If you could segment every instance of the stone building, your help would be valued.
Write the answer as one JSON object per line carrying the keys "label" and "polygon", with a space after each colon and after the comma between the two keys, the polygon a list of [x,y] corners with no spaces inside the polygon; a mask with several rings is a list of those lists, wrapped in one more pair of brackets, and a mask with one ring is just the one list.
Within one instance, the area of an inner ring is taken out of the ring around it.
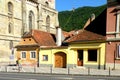
{"label": "stone building", "polygon": [[16,45],[17,45],[20,40],[21,36],[26,33],[30,31],[31,29],[35,29],[45,31],[52,33],[55,33],[56,31],[56,26],[58,26],[59,25],[58,20],[58,13],[55,9],[55,0],[0,0],[0,46],[0,62],[8,62],[14,60],[15,60],[14,56],[13,56],[16,50],[14,47]]}

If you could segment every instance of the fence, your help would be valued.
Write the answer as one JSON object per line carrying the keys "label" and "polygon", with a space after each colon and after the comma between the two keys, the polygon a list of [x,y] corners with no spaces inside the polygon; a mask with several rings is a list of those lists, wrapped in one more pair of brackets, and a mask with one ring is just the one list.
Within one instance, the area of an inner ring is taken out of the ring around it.
{"label": "fence", "polygon": [[[55,74],[64,74],[79,75],[97,75],[112,76],[120,76],[120,70],[111,70],[110,68],[106,70],[100,69],[85,68],[60,68],[46,67],[22,67],[21,71],[19,72],[23,72],[36,73],[40,73]],[[19,71],[17,66],[1,66],[0,69],[1,72],[18,72]]]}

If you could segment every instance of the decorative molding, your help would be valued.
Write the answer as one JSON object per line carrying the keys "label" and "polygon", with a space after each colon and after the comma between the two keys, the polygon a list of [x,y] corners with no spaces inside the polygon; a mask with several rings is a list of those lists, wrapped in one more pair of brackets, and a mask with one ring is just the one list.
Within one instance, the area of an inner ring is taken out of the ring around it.
{"label": "decorative molding", "polygon": [[113,38],[108,37],[107,40],[108,41],[120,41],[120,37],[118,38],[111,37]]}
{"label": "decorative molding", "polygon": [[105,34],[110,35],[120,34],[120,32],[108,32]]}
{"label": "decorative molding", "polygon": [[54,9],[49,7],[46,7],[46,6],[42,4],[42,6],[41,6],[43,10],[44,10],[57,14],[55,13],[59,13]]}
{"label": "decorative molding", "polygon": [[118,4],[118,1],[116,0],[107,0],[108,7],[109,6],[113,6]]}

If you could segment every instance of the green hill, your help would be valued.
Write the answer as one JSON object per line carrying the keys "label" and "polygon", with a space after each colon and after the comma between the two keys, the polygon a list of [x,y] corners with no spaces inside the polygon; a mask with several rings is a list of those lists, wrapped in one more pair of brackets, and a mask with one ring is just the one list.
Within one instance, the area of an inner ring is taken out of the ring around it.
{"label": "green hill", "polygon": [[78,8],[72,11],[65,11],[59,12],[58,19],[59,19],[59,23],[62,29],[66,31],[76,30],[79,29],[83,28],[83,27],[88,19],[90,18],[91,14],[93,14],[94,13],[96,17],[105,9],[106,9],[106,5],[101,5],[103,6],[95,7],[88,7],[90,6],[82,7]]}

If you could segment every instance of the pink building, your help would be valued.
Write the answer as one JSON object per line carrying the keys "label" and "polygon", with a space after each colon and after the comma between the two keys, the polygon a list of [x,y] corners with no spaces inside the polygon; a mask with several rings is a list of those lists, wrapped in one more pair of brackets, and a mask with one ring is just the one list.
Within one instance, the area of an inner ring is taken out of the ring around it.
{"label": "pink building", "polygon": [[100,34],[104,36],[106,36],[106,57],[105,57],[106,59],[105,64],[106,62],[105,67],[107,70],[108,68],[115,69],[120,69],[120,0],[107,0],[107,7],[95,20],[90,23],[90,25],[89,25],[84,29],[91,31],[95,33]]}
{"label": "pink building", "polygon": [[106,68],[111,67],[109,68],[116,69],[120,68],[120,1],[118,0],[108,0],[107,15],[106,21],[107,19],[106,26],[106,37],[107,39],[106,42],[107,40],[106,45]]}

